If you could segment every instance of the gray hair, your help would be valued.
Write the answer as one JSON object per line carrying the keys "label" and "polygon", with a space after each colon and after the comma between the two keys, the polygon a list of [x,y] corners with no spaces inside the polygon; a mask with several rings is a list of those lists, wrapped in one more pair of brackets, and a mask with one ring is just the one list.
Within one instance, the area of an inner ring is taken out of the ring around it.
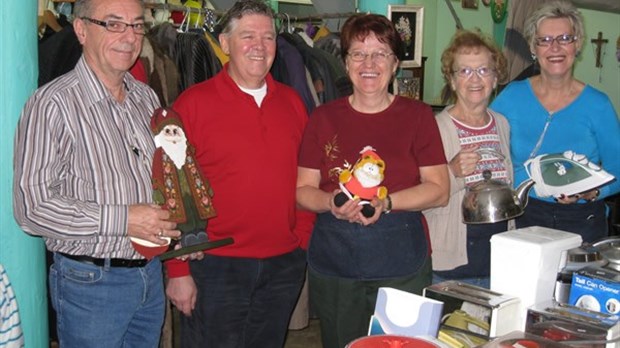
{"label": "gray hair", "polygon": [[572,34],[577,37],[577,48],[581,48],[585,37],[584,21],[581,13],[570,1],[564,0],[555,0],[543,4],[529,16],[525,23],[524,30],[524,34],[528,43],[530,48],[533,49],[537,33],[537,30],[541,22],[546,19],[555,19],[564,18],[568,19],[571,25],[573,32]]}
{"label": "gray hair", "polygon": [[[73,9],[73,13],[75,18],[90,17],[94,12],[97,5],[97,0],[76,0]],[[139,3],[143,10],[145,9],[144,0],[134,0]],[[104,0],[98,0],[101,1],[106,1]]]}
{"label": "gray hair", "polygon": [[[253,14],[263,15],[273,19],[274,13],[270,6],[263,1],[259,0],[242,0],[236,2],[226,13],[221,20],[220,25],[222,28],[222,34],[229,34],[234,28],[238,20],[242,18],[243,16]],[[275,23],[274,28],[275,30]]]}

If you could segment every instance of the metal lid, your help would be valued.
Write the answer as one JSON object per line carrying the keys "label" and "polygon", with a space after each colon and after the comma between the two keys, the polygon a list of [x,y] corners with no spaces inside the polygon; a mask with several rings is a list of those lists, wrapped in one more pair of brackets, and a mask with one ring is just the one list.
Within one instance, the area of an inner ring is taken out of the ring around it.
{"label": "metal lid", "polygon": [[484,170],[482,175],[483,175],[484,180],[477,183],[469,187],[470,192],[496,191],[494,190],[507,190],[507,192],[512,192],[512,188],[503,182],[498,180],[492,179],[492,173],[488,170]]}
{"label": "metal lid", "polygon": [[620,264],[620,237],[611,237],[599,241],[593,244],[594,247],[596,247],[600,254],[611,263]]}
{"label": "metal lid", "polygon": [[603,260],[602,256],[596,248],[589,246],[582,246],[568,250],[567,255],[567,262],[576,263],[581,263],[594,262]]}

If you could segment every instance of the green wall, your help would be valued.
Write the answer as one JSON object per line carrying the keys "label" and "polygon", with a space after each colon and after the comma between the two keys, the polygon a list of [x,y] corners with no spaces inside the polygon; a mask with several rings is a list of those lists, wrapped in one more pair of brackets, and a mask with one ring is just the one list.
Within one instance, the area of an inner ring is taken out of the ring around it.
{"label": "green wall", "polygon": [[12,203],[12,174],[13,142],[16,124],[23,105],[36,87],[38,70],[37,49],[37,5],[36,1],[11,0],[1,0],[0,5],[0,75],[0,149],[0,225],[0,261],[4,266],[12,284],[18,304],[25,341],[25,348],[42,348],[49,347],[47,312],[45,254],[42,239],[28,236],[17,226],[13,218]]}
{"label": "green wall", "polygon": [[[616,112],[620,112],[620,64],[616,59],[616,41],[620,35],[620,15],[611,13],[581,9],[585,22],[587,36],[582,54],[576,63],[575,72],[576,78],[601,90],[607,94],[616,108]],[[441,75],[439,59],[443,50],[448,44],[456,29],[456,24],[444,0],[407,0],[406,4],[424,6],[425,15],[424,26],[423,55],[428,57],[425,68],[424,101],[431,104],[439,104],[439,96],[444,83]],[[495,28],[494,23],[490,15],[490,8],[485,6],[479,1],[479,9],[462,9],[460,1],[450,0],[465,29],[478,28],[492,36]],[[600,30],[609,41],[604,48],[603,67],[600,74],[603,81],[599,82],[599,69],[595,67],[595,57],[590,39],[594,38]],[[502,42],[501,38],[495,40]]]}
{"label": "green wall", "polygon": [[[587,35],[582,52],[581,56],[576,65],[574,73],[576,78],[606,93],[611,99],[617,112],[620,116],[620,63],[616,58],[616,42],[620,37],[620,14],[615,14],[597,11],[582,9],[581,11],[584,16],[586,35]],[[593,45],[590,40],[597,37],[599,31],[603,32],[603,38],[610,40],[603,48],[604,54],[602,58],[603,69],[595,68],[595,55]],[[599,76],[601,77],[600,83]]]}

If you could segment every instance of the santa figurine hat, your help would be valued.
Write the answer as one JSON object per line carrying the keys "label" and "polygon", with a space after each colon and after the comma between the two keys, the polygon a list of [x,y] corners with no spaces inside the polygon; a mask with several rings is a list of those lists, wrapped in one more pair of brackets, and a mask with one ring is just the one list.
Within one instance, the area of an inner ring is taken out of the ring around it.
{"label": "santa figurine hat", "polygon": [[172,109],[168,108],[159,108],[155,110],[150,123],[151,129],[154,135],[158,135],[166,125],[173,124],[183,128],[183,125],[178,114]]}
{"label": "santa figurine hat", "polygon": [[376,160],[382,160],[379,155],[374,151],[376,151],[373,147],[369,146],[365,146],[360,152],[361,156],[361,158],[370,157]]}

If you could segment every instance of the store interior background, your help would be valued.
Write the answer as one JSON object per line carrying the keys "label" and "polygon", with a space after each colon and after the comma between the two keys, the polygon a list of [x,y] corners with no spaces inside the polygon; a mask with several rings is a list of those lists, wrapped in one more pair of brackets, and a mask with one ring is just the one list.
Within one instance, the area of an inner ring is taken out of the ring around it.
{"label": "store interior background", "polygon": [[[38,72],[37,61],[37,22],[38,4],[34,1],[12,0],[1,0],[0,5],[0,67],[0,164],[0,251],[0,263],[4,265],[11,280],[20,309],[21,320],[27,347],[46,347],[48,343],[47,313],[45,256],[43,241],[39,238],[28,237],[14,222],[12,208],[12,165],[14,132],[20,112],[26,100],[36,88]],[[280,12],[299,17],[317,14],[354,12],[357,4],[379,9],[372,12],[387,14],[387,4],[403,4],[424,6],[423,56],[428,57],[425,67],[424,90],[424,101],[430,104],[438,104],[443,81],[440,71],[439,56],[457,28],[445,0],[419,0],[397,1],[367,0],[364,5],[362,0],[294,0],[282,1],[270,0]],[[576,64],[575,77],[606,93],[611,99],[616,111],[620,111],[620,57],[616,58],[620,43],[620,13],[618,0],[575,1],[584,15],[587,36],[582,53]],[[465,29],[478,28],[494,37],[499,44],[503,44],[506,21],[498,24],[493,22],[489,9],[478,0],[478,9],[463,9],[460,0],[450,0]],[[608,41],[603,48],[601,69],[595,66],[594,47],[590,41],[600,31]],[[210,0],[216,10],[224,11],[232,5],[233,0]],[[345,19],[327,19],[326,23],[332,31],[337,31]],[[598,2],[607,3],[608,7],[606,11],[591,9]]]}

